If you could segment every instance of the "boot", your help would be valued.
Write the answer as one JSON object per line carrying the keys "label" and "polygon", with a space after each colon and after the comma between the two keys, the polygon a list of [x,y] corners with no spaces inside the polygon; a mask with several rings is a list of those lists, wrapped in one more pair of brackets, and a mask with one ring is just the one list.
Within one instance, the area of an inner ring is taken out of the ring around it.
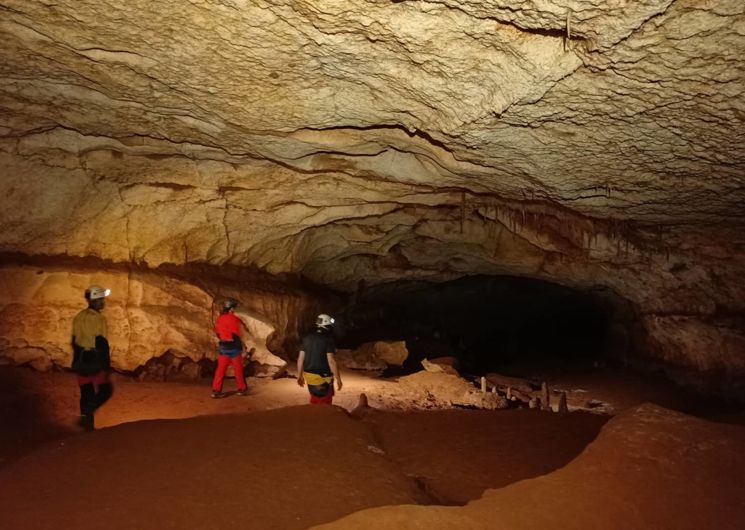
{"label": "boot", "polygon": [[89,432],[94,430],[94,418],[93,414],[84,414],[79,417],[78,421],[78,425],[84,430]]}

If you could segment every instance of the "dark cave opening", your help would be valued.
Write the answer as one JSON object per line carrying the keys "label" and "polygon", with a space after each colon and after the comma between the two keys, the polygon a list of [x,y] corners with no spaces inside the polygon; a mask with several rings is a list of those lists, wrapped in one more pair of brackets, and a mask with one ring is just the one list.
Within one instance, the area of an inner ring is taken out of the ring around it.
{"label": "dark cave opening", "polygon": [[420,370],[423,358],[456,357],[464,373],[477,374],[492,371],[514,372],[527,365],[549,366],[606,362],[620,351],[625,356],[630,345],[629,323],[633,321],[627,309],[606,289],[580,290],[531,278],[504,276],[471,276],[444,283],[396,282],[375,286],[357,293],[345,314],[339,340],[341,348],[356,348],[362,343],[379,340],[404,340],[410,353],[402,370],[409,372]]}

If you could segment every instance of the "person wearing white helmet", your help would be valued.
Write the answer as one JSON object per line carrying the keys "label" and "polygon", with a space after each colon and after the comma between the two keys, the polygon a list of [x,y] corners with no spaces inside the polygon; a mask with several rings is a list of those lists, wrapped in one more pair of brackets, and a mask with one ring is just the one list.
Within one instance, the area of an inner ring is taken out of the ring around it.
{"label": "person wearing white helmet", "polygon": [[310,404],[331,404],[334,396],[334,381],[336,381],[338,390],[342,390],[342,382],[334,355],[336,351],[335,341],[331,333],[331,329],[335,322],[333,318],[326,314],[319,314],[316,319],[316,331],[303,337],[302,348],[298,355],[297,368],[298,374],[297,379],[298,385],[302,387],[306,384],[310,395]]}
{"label": "person wearing white helmet", "polygon": [[238,388],[234,395],[243,396],[247,391],[247,385],[243,373],[243,354],[245,349],[241,339],[241,321],[235,314],[235,309],[239,305],[238,301],[232,298],[228,298],[223,302],[221,313],[215,324],[215,332],[219,341],[218,346],[218,353],[217,366],[213,381],[211,398],[221,398],[226,396],[222,390],[224,376],[229,365],[232,365]]}
{"label": "person wearing white helmet", "polygon": [[109,377],[110,363],[110,350],[107,338],[107,322],[101,312],[104,308],[106,299],[110,294],[110,290],[99,286],[91,286],[84,292],[88,307],[77,314],[73,320],[72,333],[73,360],[71,369],[78,374],[78,383],[80,390],[80,426],[88,430],[94,430],[94,412],[111,397],[113,390]]}

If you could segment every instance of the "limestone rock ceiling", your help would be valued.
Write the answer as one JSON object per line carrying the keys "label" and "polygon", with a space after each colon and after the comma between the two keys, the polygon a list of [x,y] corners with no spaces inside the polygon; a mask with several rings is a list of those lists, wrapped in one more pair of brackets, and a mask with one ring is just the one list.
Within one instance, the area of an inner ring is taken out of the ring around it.
{"label": "limestone rock ceiling", "polygon": [[[739,0],[708,2],[690,0],[374,1],[189,1],[175,5],[145,1],[0,1],[0,161],[3,199],[1,246],[4,251],[98,257],[148,264],[199,262],[256,265],[274,273],[294,271],[335,287],[350,288],[361,278],[375,281],[405,277],[446,278],[473,272],[541,275],[581,283],[628,283],[591,266],[575,272],[573,263],[593,261],[635,277],[634,264],[670,258],[684,232],[712,247],[696,247],[704,259],[742,256],[742,242],[736,238],[745,216],[745,95],[745,5]],[[717,230],[713,242],[705,231],[711,223],[734,223],[733,234]]]}

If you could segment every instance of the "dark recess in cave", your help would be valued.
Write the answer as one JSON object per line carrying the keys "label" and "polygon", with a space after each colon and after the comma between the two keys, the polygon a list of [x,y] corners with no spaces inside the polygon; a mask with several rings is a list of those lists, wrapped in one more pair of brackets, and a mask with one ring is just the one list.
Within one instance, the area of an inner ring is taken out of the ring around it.
{"label": "dark recess in cave", "polygon": [[493,371],[514,371],[518,366],[533,365],[555,366],[564,364],[591,363],[606,359],[626,341],[625,325],[619,321],[619,308],[608,291],[599,289],[583,291],[535,279],[505,276],[471,276],[445,283],[395,282],[358,291],[343,318],[340,328],[339,346],[345,348],[354,348],[365,342],[379,340],[405,340],[410,354],[403,371],[409,372],[421,369],[421,359],[452,355],[458,358],[463,372],[475,374]]}

